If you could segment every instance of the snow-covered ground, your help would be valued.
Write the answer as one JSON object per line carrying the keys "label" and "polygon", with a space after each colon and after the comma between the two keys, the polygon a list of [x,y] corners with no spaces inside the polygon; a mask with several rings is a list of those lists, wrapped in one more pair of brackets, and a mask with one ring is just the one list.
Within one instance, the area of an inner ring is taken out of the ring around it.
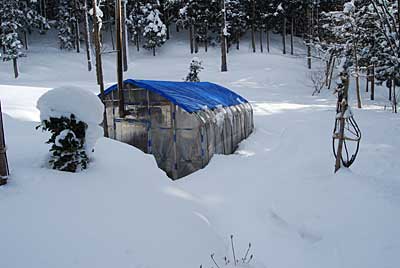
{"label": "snow-covered ground", "polygon": [[[228,73],[219,73],[219,48],[211,49],[206,55],[202,50],[197,56],[203,60],[205,69],[201,74],[201,80],[216,82],[233,89],[251,101],[255,111],[255,132],[240,147],[236,154],[229,156],[215,156],[205,169],[175,182],[170,181],[157,167],[153,157],[125,144],[103,138],[97,144],[93,161],[89,170],[74,175],[46,169],[44,163],[48,147],[44,143],[49,135],[34,129],[40,116],[35,107],[37,99],[48,89],[64,85],[75,85],[97,92],[94,72],[87,73],[84,53],[59,52],[55,41],[39,42],[33,37],[28,57],[21,59],[21,77],[13,80],[11,64],[0,63],[0,97],[3,106],[8,154],[12,175],[8,185],[0,189],[0,268],[101,267],[170,267],[179,268],[198,267],[202,263],[204,268],[217,267],[211,262],[210,254],[214,253],[220,266],[224,268],[223,256],[231,256],[229,235],[234,234],[237,255],[243,256],[249,241],[252,245],[254,267],[283,268],[289,267],[310,268],[399,267],[400,245],[400,141],[400,118],[383,107],[390,104],[385,100],[386,93],[382,87],[377,89],[377,102],[368,101],[368,93],[363,93],[364,109],[352,109],[363,133],[360,154],[352,168],[333,175],[334,161],[331,150],[331,139],[335,113],[335,96],[328,89],[313,97],[300,41],[295,56],[281,56],[279,42],[274,42],[271,54],[252,54],[248,43],[243,43],[241,51],[232,50],[228,57]],[[158,57],[152,57],[150,52],[131,50],[130,68],[125,78],[180,80],[185,77],[191,57],[186,39],[161,47]],[[105,79],[108,84],[115,81],[114,54],[104,56]],[[353,92],[350,96],[354,104],[355,96]]]}

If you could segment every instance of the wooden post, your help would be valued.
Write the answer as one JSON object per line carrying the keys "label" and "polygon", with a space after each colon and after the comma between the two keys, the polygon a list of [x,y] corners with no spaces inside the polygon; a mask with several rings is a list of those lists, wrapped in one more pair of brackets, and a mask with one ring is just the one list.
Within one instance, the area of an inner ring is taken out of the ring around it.
{"label": "wooden post", "polygon": [[222,21],[221,28],[221,72],[226,72],[227,70],[227,60],[226,41],[225,31],[226,15],[225,4],[225,0],[221,0],[221,8],[223,11]]}
{"label": "wooden post", "polygon": [[178,167],[177,148],[177,143],[176,145],[177,140],[176,121],[176,105],[172,103],[171,103],[172,125],[173,145],[173,153],[174,161],[172,170],[172,176],[175,181],[178,177]]}
{"label": "wooden post", "polygon": [[9,173],[8,163],[7,159],[6,150],[6,146],[5,142],[4,133],[3,122],[2,117],[1,102],[0,104],[0,186],[6,184],[8,179]]}
{"label": "wooden post", "polygon": [[104,104],[105,99],[104,88],[104,83],[102,65],[102,59],[100,51],[101,47],[100,46],[100,36],[99,21],[97,15],[97,0],[92,0],[93,8],[93,15],[94,37],[95,44],[96,58],[96,66],[97,80],[100,87],[100,97],[102,101],[105,108],[104,110],[103,119],[103,123],[104,135],[105,137],[109,137],[108,128],[107,116],[106,112],[106,108]]}
{"label": "wooden post", "polygon": [[348,75],[342,75],[341,79],[342,79],[343,86],[342,99],[338,98],[338,113],[340,113],[339,124],[339,133],[334,133],[334,135],[338,134],[339,143],[338,144],[338,148],[336,156],[335,170],[335,174],[341,167],[342,159],[342,153],[344,142],[345,118],[344,118],[346,110],[347,110],[347,100],[349,83],[349,79]]}
{"label": "wooden post", "polygon": [[122,41],[123,43],[122,32],[122,0],[117,0],[116,3],[116,38],[117,60],[117,75],[118,87],[119,109],[119,115],[122,119],[125,115],[125,104],[124,99],[123,76],[123,46]]}

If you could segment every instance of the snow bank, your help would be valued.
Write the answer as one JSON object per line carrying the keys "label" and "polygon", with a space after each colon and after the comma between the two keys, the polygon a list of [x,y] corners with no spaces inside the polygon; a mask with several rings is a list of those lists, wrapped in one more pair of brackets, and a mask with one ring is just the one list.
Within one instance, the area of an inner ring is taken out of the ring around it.
{"label": "snow bank", "polygon": [[52,117],[58,118],[64,116],[69,118],[73,113],[79,122],[80,121],[85,122],[88,126],[86,133],[86,153],[90,155],[98,138],[101,138],[103,132],[101,127],[99,126],[103,120],[104,107],[100,99],[96,95],[91,92],[81,88],[72,86],[66,86],[53,89],[42,95],[37,102],[37,107],[40,111],[40,121],[46,120]]}
{"label": "snow bank", "polygon": [[214,252],[220,256],[224,255],[224,241],[214,232],[213,221],[195,196],[180,189],[158,169],[153,157],[131,146],[103,138],[98,141],[91,168],[81,173],[66,173],[41,168],[39,158],[45,157],[44,143],[48,136],[34,129],[35,123],[19,121],[5,115],[5,124],[7,131],[10,163],[13,173],[8,185],[0,188],[0,267],[9,268],[36,267],[47,268],[76,268],[145,267],[149,268],[170,267],[182,268],[197,267],[209,259],[209,253]]}

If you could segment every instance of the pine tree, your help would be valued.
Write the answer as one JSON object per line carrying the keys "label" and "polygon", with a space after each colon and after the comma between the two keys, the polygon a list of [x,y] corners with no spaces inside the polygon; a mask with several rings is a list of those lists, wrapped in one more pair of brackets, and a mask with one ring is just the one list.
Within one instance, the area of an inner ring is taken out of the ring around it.
{"label": "pine tree", "polygon": [[89,160],[85,150],[85,139],[87,124],[81,121],[77,121],[76,117],[73,114],[69,117],[63,116],[59,118],[51,117],[42,121],[40,125],[36,128],[40,128],[44,131],[50,131],[51,136],[47,143],[52,145],[50,150],[51,154],[49,162],[51,168],[62,171],[72,172],[76,172],[87,168]]}
{"label": "pine tree", "polygon": [[160,47],[165,43],[166,39],[166,26],[162,21],[160,17],[160,13],[156,5],[148,3],[142,8],[143,18],[143,22],[142,22],[144,26],[143,31],[144,43],[143,47],[149,50],[153,50],[153,56],[155,56],[155,51],[156,47]]}
{"label": "pine tree", "polygon": [[28,45],[27,34],[31,34],[35,28],[39,30],[42,35],[46,31],[50,29],[50,26],[46,18],[40,15],[39,11],[38,2],[27,0],[29,1],[19,1],[20,3],[21,17],[18,18],[22,30],[24,34],[24,44],[26,49],[28,49]]}
{"label": "pine tree", "polygon": [[133,41],[136,45],[138,52],[140,49],[140,45],[141,39],[140,41],[141,34],[143,31],[143,17],[142,8],[145,4],[141,1],[137,0],[138,1],[129,1],[128,4],[127,8],[128,12],[127,11],[128,15],[126,19],[127,28],[131,36],[131,41]]}
{"label": "pine tree", "polygon": [[191,61],[189,69],[189,72],[185,80],[185,81],[192,82],[200,82],[199,75],[200,71],[205,68],[202,67],[202,62],[199,58],[195,57],[191,60]]}
{"label": "pine tree", "polygon": [[229,43],[236,43],[236,49],[239,49],[240,39],[245,33],[247,28],[246,11],[244,6],[243,1],[235,0],[226,0],[226,11],[227,23],[227,27],[229,34]]}
{"label": "pine tree", "polygon": [[57,27],[59,31],[58,34],[60,49],[72,50],[75,46],[75,37],[74,26],[76,22],[74,11],[73,13],[74,7],[74,2],[69,0],[59,0],[58,6],[57,23]]}
{"label": "pine tree", "polygon": [[23,12],[19,9],[18,0],[8,0],[2,2],[3,4],[2,8],[0,8],[0,38],[1,44],[3,48],[3,53],[2,57],[3,61],[13,61],[14,75],[16,79],[19,75],[17,59],[24,55],[21,51],[22,45],[18,33],[18,29],[21,28],[21,23],[17,20],[23,16]]}

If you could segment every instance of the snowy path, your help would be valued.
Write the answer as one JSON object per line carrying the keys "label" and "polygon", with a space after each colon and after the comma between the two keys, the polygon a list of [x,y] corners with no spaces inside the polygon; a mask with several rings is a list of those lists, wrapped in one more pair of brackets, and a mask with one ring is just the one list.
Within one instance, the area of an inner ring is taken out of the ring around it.
{"label": "snowy path", "polygon": [[[255,112],[255,133],[243,143],[235,155],[214,157],[208,167],[177,182],[172,182],[156,167],[153,159],[128,146],[104,139],[97,145],[95,162],[89,171],[75,176],[47,170],[41,167],[46,153],[45,135],[33,130],[39,115],[34,107],[38,97],[49,88],[65,84],[72,84],[88,88],[96,92],[94,73],[86,73],[83,54],[61,53],[51,47],[55,45],[49,41],[48,50],[34,46],[28,57],[23,60],[20,79],[13,80],[6,64],[0,64],[0,95],[6,115],[5,126],[13,177],[9,187],[0,190],[0,225],[0,267],[14,268],[27,267],[173,267],[178,268],[197,267],[202,263],[204,268],[211,267],[209,253],[216,252],[219,257],[229,253],[229,235],[234,233],[238,251],[241,256],[248,243],[252,241],[256,267],[284,268],[288,267],[311,268],[398,267],[400,251],[400,160],[397,156],[400,146],[400,118],[383,109],[385,92],[378,91],[378,101],[372,103],[363,95],[366,106],[364,110],[353,110],[363,133],[363,138],[359,157],[351,169],[333,175],[334,161],[331,150],[331,135],[335,113],[335,97],[327,90],[312,98],[304,60],[299,57],[280,56],[278,43],[274,43],[271,55],[251,54],[246,43],[240,52],[232,51],[229,55],[229,73],[219,74],[219,49],[211,49],[208,54],[199,53],[206,67],[200,78],[230,87],[251,101]],[[133,51],[128,78],[179,80],[186,75],[187,66],[192,56],[184,53],[187,49],[185,41],[164,46],[158,57],[154,58],[144,52],[137,54]],[[111,84],[115,80],[114,59],[108,54],[105,58],[106,82]],[[122,162],[118,158],[119,154],[124,156]]]}

